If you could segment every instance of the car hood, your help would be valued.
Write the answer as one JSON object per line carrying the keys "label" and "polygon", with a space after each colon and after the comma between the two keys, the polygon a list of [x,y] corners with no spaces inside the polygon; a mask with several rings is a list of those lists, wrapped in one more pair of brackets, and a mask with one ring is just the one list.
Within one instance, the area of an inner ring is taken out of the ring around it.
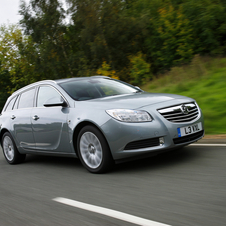
{"label": "car hood", "polygon": [[158,104],[164,102],[169,102],[175,100],[184,99],[182,100],[187,99],[184,101],[192,101],[194,100],[183,96],[171,94],[157,93],[151,93],[143,92],[141,93],[137,93],[125,95],[112,96],[108,97],[90,100],[84,101],[79,102],[83,102],[84,104],[88,104],[88,102],[96,108],[112,109],[114,108],[137,109],[142,108],[149,105]]}

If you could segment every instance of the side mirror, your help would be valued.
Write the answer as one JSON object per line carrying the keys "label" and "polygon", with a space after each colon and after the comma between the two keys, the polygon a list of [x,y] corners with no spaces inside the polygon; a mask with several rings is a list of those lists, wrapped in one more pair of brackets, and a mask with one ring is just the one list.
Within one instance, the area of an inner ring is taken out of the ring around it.
{"label": "side mirror", "polygon": [[141,87],[136,86],[135,87],[135,88],[142,92],[144,91],[140,88]]}
{"label": "side mirror", "polygon": [[66,107],[67,105],[67,104],[65,100],[62,99],[64,98],[53,97],[55,98],[48,99],[43,105],[46,107],[52,107],[59,106]]}

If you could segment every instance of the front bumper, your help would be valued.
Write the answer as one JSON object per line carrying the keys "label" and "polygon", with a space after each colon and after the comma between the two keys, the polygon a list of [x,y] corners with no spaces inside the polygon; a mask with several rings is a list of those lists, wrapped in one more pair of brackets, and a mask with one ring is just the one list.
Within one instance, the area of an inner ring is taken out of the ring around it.
{"label": "front bumper", "polygon": [[[114,160],[122,160],[128,158],[138,157],[142,155],[156,153],[169,150],[188,145],[189,144],[195,142],[200,139],[204,136],[204,124],[203,115],[200,109],[200,114],[198,118],[190,123],[173,123],[168,121],[163,117],[156,111],[150,113],[154,119],[152,122],[134,123],[127,123],[118,121],[114,119],[111,119],[101,127],[109,145],[112,155]],[[178,137],[178,133],[177,129],[186,126],[198,123],[200,122],[202,123],[202,130],[196,133],[182,137]],[[164,143],[161,141],[164,140]]]}

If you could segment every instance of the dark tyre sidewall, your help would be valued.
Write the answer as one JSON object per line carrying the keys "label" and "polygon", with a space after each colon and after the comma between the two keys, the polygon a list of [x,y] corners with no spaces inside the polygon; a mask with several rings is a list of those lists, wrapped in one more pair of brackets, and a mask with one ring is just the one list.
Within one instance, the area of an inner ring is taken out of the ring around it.
{"label": "dark tyre sidewall", "polygon": [[[108,171],[112,167],[113,163],[113,162],[109,147],[105,139],[105,138],[100,131],[96,128],[92,126],[84,126],[79,133],[78,138],[77,146],[78,154],[79,158],[83,165],[89,172],[94,173],[104,173]],[[80,142],[82,135],[86,133],[86,132],[90,132],[94,134],[98,139],[100,142],[102,149],[102,160],[100,164],[97,168],[92,168],[87,165],[83,159],[83,158],[80,151]]]}

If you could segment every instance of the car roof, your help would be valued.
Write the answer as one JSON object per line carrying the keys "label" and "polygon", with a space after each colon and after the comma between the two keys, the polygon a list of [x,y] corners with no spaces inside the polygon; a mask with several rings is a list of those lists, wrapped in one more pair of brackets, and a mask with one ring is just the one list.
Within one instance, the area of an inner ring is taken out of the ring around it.
{"label": "car roof", "polygon": [[95,79],[102,78],[106,78],[110,79],[109,77],[105,76],[92,76],[90,77],[77,77],[69,78],[54,80],[54,82],[57,82],[55,83],[60,84],[66,82],[74,81],[78,80],[76,81],[83,80]]}
{"label": "car roof", "polygon": [[110,79],[109,77],[105,76],[93,76],[89,77],[77,77],[69,78],[54,80],[44,80],[33,83],[21,88],[13,93],[11,96],[12,96],[16,95],[25,90],[33,87],[38,85],[47,84],[51,85],[51,84],[55,85],[53,84],[61,84],[61,83],[79,80],[85,80],[101,78],[106,78]]}

